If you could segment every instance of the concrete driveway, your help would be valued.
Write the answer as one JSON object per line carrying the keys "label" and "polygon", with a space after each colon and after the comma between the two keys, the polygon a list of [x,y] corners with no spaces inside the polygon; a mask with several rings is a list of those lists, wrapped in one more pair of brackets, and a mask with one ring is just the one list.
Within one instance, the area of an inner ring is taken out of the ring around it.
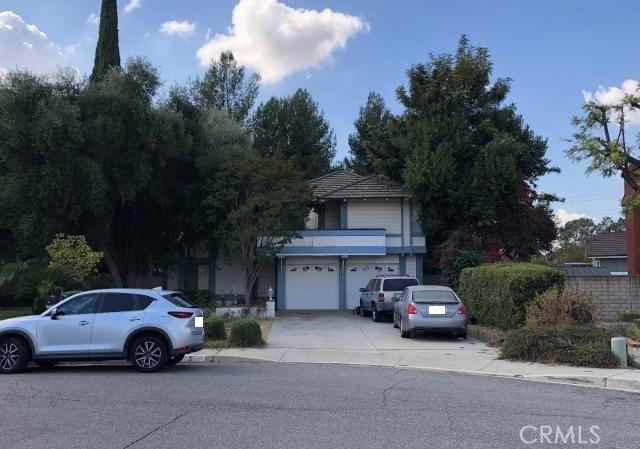
{"label": "concrete driveway", "polygon": [[462,340],[448,335],[421,335],[408,340],[400,337],[399,330],[394,328],[391,321],[373,322],[371,318],[365,318],[345,312],[310,312],[308,313],[280,313],[273,324],[268,339],[268,346],[274,348],[325,349],[377,351],[386,350],[468,350],[491,349],[483,343],[472,339]]}

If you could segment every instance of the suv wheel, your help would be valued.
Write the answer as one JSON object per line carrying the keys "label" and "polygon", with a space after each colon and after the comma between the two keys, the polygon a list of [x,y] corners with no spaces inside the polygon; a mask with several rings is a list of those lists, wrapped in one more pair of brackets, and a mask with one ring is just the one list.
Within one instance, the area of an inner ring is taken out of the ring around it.
{"label": "suv wheel", "polygon": [[365,317],[369,316],[369,312],[365,310],[364,304],[361,300],[360,307],[360,315],[361,317]]}
{"label": "suv wheel", "polygon": [[372,320],[375,322],[380,322],[382,318],[381,315],[377,310],[377,308],[375,304],[372,304],[372,313],[371,311],[372,316]]}
{"label": "suv wheel", "polygon": [[130,360],[133,368],[141,372],[155,372],[163,368],[167,363],[169,358],[166,344],[159,338],[152,335],[148,335],[136,339],[130,349]]}
{"label": "suv wheel", "polygon": [[29,361],[30,355],[29,349],[26,343],[21,338],[9,337],[0,340],[0,373],[5,374],[10,374],[19,372],[25,369]]}

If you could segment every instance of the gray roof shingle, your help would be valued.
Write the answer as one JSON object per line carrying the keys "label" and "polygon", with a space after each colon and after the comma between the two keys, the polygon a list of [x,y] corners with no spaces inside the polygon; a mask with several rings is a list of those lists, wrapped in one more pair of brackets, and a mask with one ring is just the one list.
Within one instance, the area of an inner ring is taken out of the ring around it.
{"label": "gray roof shingle", "polygon": [[319,200],[334,199],[357,198],[402,198],[406,196],[402,185],[385,176],[379,175],[362,176],[345,170],[338,170],[312,180],[310,182],[315,197]]}
{"label": "gray roof shingle", "polygon": [[595,257],[618,256],[623,257],[627,255],[627,251],[626,232],[607,232],[598,235],[586,242],[586,247],[587,257]]}

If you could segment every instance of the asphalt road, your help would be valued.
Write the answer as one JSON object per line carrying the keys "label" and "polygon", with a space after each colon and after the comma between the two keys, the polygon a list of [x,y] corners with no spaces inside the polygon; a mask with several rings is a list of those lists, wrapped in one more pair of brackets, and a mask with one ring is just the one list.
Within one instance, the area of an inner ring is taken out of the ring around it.
{"label": "asphalt road", "polygon": [[[586,447],[631,449],[640,447],[640,394],[517,380],[417,370],[369,367],[251,363],[182,365],[151,375],[132,372],[127,365],[62,366],[46,371],[35,368],[24,374],[0,377],[0,449],[181,448],[350,448],[456,448]],[[566,439],[573,425],[575,444],[554,444],[558,426]],[[540,426],[552,426],[554,433],[541,445]],[[579,444],[578,431],[582,428],[582,441],[596,441],[590,426],[597,426],[598,444]],[[520,440],[520,433],[523,426],[530,426],[523,433],[525,440],[538,442],[527,445]]]}

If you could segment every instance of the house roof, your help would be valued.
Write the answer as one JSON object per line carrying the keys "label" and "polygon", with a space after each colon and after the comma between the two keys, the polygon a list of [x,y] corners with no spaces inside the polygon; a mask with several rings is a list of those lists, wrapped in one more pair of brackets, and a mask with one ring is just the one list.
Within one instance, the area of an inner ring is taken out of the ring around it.
{"label": "house roof", "polygon": [[586,247],[587,257],[591,258],[596,257],[607,257],[616,256],[625,257],[627,254],[626,232],[607,232],[598,235],[586,242]]}
{"label": "house roof", "polygon": [[362,176],[345,170],[338,170],[312,180],[310,182],[316,200],[356,198],[402,198],[406,196],[402,185],[385,176],[379,175]]}

